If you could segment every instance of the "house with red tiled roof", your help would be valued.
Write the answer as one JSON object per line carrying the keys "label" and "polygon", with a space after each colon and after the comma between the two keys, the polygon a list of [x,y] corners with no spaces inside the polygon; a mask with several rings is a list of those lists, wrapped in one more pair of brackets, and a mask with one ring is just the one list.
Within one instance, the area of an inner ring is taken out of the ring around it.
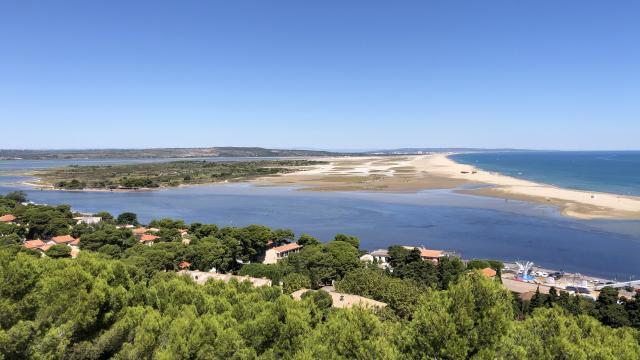
{"label": "house with red tiled roof", "polygon": [[444,256],[446,256],[445,255],[444,251],[440,250],[433,250],[422,247],[404,246],[402,247],[409,250],[418,249],[420,252],[421,259],[427,261],[431,261],[437,264],[440,258]]}
{"label": "house with red tiled roof", "polygon": [[42,240],[28,240],[23,243],[23,247],[24,247],[27,249],[37,249],[41,248],[46,245]]}
{"label": "house with red tiled roof", "polygon": [[15,221],[16,219],[16,217],[14,215],[10,214],[6,214],[1,216],[0,217],[0,223],[10,223]]}
{"label": "house with red tiled roof", "polygon": [[48,244],[44,242],[41,240],[26,240],[22,245],[24,248],[39,251],[43,257],[45,253],[51,246],[54,246],[52,244]]}
{"label": "house with red tiled roof", "polygon": [[435,263],[437,263],[442,256],[444,256],[444,255],[443,251],[437,250],[432,250],[424,248],[420,248],[421,257],[424,261],[425,260],[431,261]]}
{"label": "house with red tiled roof", "polygon": [[147,228],[143,227],[139,227],[132,230],[132,231],[135,236],[141,236],[147,232],[148,230]]}
{"label": "house with red tiled roof", "polygon": [[155,240],[159,239],[161,237],[154,235],[144,234],[140,236],[140,242],[144,244],[149,246],[154,244]]}
{"label": "house with red tiled roof", "polygon": [[60,236],[56,236],[51,238],[51,242],[55,244],[62,244],[77,245],[79,244],[79,240],[74,238],[70,235],[62,235]]}
{"label": "house with red tiled roof", "polygon": [[47,247],[46,251],[50,246],[56,245],[65,244],[71,248],[71,254],[72,258],[76,258],[81,249],[79,249],[80,239],[75,238],[70,235],[62,235],[60,236],[56,236],[51,238],[51,240],[46,243]]}
{"label": "house with red tiled roof", "polygon": [[263,262],[265,264],[275,264],[280,260],[287,257],[291,254],[299,252],[302,246],[295,243],[290,243],[284,245],[273,247],[265,251],[265,258]]}

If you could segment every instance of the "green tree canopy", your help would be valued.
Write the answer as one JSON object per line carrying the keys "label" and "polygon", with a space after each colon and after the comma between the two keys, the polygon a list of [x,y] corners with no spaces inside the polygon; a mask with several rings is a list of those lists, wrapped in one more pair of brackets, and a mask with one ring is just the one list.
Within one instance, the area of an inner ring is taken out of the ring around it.
{"label": "green tree canopy", "polygon": [[59,244],[51,246],[46,252],[47,257],[55,258],[67,258],[71,256],[71,248],[68,246],[64,244]]}

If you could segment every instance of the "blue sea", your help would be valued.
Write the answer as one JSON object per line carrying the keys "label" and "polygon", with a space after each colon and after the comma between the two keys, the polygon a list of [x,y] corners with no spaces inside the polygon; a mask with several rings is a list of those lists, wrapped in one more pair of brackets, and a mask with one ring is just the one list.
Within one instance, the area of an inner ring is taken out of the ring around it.
{"label": "blue sea", "polygon": [[496,172],[515,177],[556,186],[581,190],[640,196],[640,151],[529,151],[523,152],[468,153],[452,155],[451,159],[461,163],[469,164],[486,171]]}

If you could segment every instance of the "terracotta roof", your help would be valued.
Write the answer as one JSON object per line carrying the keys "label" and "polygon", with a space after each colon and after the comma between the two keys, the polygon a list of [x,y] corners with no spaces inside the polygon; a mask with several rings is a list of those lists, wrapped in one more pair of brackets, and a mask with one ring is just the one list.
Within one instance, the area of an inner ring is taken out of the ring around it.
{"label": "terracotta roof", "polygon": [[442,256],[443,254],[443,252],[439,250],[430,250],[425,248],[421,248],[420,251],[421,253],[421,257],[432,258],[438,258]]}
{"label": "terracotta roof", "polygon": [[159,238],[159,236],[144,234],[143,234],[140,239],[141,242],[146,242],[153,241]]}
{"label": "terracotta roof", "polygon": [[0,216],[0,222],[11,222],[17,219],[16,218],[14,215],[8,214],[4,214],[6,215]]}
{"label": "terracotta roof", "polygon": [[273,250],[278,253],[283,252],[291,251],[297,249],[302,248],[302,246],[297,244],[298,243],[291,243],[283,245],[275,247],[274,247],[270,250]]}
{"label": "terracotta roof", "polygon": [[191,265],[192,264],[186,261],[181,261],[183,262],[180,262],[178,266],[182,269],[189,268]]}
{"label": "terracotta roof", "polygon": [[497,273],[494,269],[487,267],[488,268],[481,269],[480,272],[483,275],[487,277],[495,277]]}
{"label": "terracotta roof", "polygon": [[56,236],[51,239],[51,240],[57,244],[62,244],[71,243],[76,241],[78,240],[69,235],[63,235],[61,236]]}
{"label": "terracotta roof", "polygon": [[41,240],[28,240],[23,243],[23,247],[27,248],[28,249],[42,248],[46,244]]}
{"label": "terracotta roof", "polygon": [[140,235],[141,235],[147,232],[148,230],[148,229],[144,227],[140,227],[132,230],[133,234]]}

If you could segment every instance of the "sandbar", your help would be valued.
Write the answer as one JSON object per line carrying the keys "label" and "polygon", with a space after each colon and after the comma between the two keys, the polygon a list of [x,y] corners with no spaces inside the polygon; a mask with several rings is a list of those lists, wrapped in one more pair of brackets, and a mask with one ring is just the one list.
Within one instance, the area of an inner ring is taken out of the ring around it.
{"label": "sandbar", "polygon": [[[258,185],[273,186],[283,185],[300,187],[304,190],[313,191],[372,191],[395,192],[415,192],[428,189],[454,189],[459,193],[525,201],[557,207],[564,215],[584,219],[640,219],[640,197],[568,189],[521,179],[479,169],[469,165],[458,163],[447,157],[452,154],[437,153],[424,155],[352,157],[319,158],[327,164],[304,167],[301,171],[275,176],[265,177],[252,181]],[[479,185],[478,189],[464,189],[464,185]]]}

